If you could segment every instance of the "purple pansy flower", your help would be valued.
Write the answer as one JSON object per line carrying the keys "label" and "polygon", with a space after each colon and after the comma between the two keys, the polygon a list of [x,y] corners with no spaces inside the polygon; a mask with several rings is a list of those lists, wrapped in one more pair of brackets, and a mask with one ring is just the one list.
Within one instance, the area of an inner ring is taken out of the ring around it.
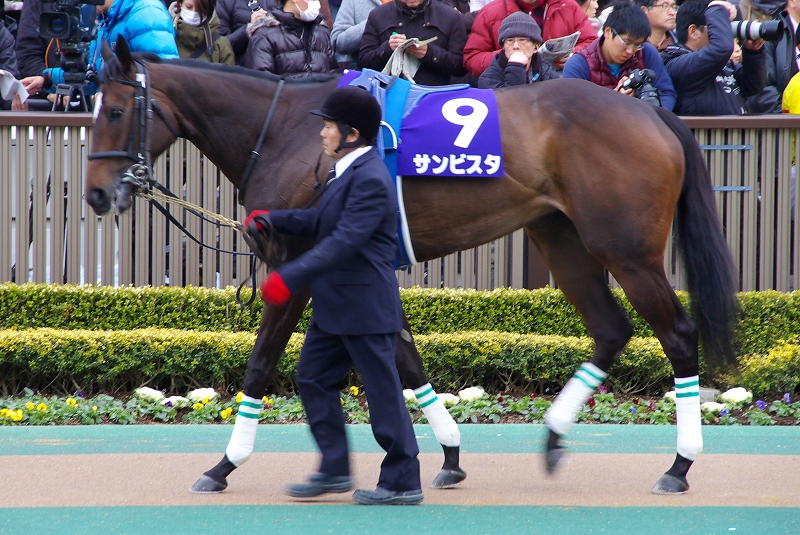
{"label": "purple pansy flower", "polygon": [[791,404],[791,397],[789,393],[785,393],[783,397],[784,401],[787,405],[790,404]]}
{"label": "purple pansy flower", "polygon": [[766,403],[762,400],[757,400],[755,404],[758,409],[763,411],[766,407]]}
{"label": "purple pansy flower", "polygon": [[722,408],[719,412],[719,416],[721,417],[725,417],[729,415],[730,413],[728,409],[726,408]]}

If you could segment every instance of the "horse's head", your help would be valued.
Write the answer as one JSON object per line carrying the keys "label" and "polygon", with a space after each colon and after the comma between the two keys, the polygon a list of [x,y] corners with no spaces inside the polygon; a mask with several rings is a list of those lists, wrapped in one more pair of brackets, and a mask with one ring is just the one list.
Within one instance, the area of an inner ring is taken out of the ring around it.
{"label": "horse's head", "polygon": [[90,206],[99,214],[107,213],[113,207],[122,212],[131,206],[137,179],[145,178],[147,166],[151,165],[150,150],[153,139],[153,110],[157,105],[150,95],[148,67],[145,61],[133,57],[124,38],[120,37],[116,45],[116,57],[106,42],[102,42],[102,54],[105,64],[101,89],[94,104],[94,124],[92,146],[86,173],[85,197]]}

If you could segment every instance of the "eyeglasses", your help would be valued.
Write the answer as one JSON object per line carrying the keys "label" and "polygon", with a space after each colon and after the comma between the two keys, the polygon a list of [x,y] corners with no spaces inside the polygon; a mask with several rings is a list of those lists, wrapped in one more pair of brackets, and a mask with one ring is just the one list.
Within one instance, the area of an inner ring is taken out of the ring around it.
{"label": "eyeglasses", "polygon": [[535,51],[539,50],[540,44],[536,43],[531,40],[531,39],[523,37],[511,37],[513,38],[508,38],[504,40],[504,45],[506,44],[510,45],[517,44],[521,46],[528,45],[533,45]]}
{"label": "eyeglasses", "polygon": [[671,11],[676,12],[678,8],[677,4],[671,3],[662,3],[660,4],[655,4],[650,8],[658,8],[662,9],[667,12]]}
{"label": "eyeglasses", "polygon": [[626,48],[633,50],[634,52],[642,50],[644,47],[644,42],[637,44],[633,44],[623,40],[620,36],[616,31],[612,29],[612,33],[621,44]]}

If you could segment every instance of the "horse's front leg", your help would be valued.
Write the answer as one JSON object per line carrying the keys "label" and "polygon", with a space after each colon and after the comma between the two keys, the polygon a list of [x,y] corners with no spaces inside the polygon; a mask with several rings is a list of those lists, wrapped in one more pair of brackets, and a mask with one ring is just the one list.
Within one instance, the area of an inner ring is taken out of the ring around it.
{"label": "horse's front leg", "polygon": [[466,473],[459,465],[460,439],[460,432],[456,423],[436,394],[425,373],[421,357],[414,344],[409,323],[404,313],[403,317],[404,329],[399,334],[396,355],[396,364],[402,383],[412,389],[424,414],[428,420],[438,441],[442,446],[444,453],[444,463],[441,470],[432,483],[432,488],[446,489],[458,486],[466,477]]}
{"label": "horse's front leg", "polygon": [[245,381],[244,395],[239,407],[231,438],[221,461],[211,469],[203,474],[191,488],[190,493],[211,493],[220,492],[227,488],[227,476],[248,459],[253,450],[258,422],[258,418],[262,405],[262,397],[273,380],[278,362],[310,298],[309,290],[305,289],[294,296],[286,308],[278,309],[265,305],[261,323],[254,347],[249,358]]}

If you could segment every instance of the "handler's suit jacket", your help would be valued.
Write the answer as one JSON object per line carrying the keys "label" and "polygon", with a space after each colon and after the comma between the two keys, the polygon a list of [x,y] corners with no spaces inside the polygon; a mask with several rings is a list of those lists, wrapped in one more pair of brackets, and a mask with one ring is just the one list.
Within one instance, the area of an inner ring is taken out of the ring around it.
{"label": "handler's suit jacket", "polygon": [[373,147],[360,156],[338,177],[329,181],[316,208],[272,211],[270,217],[276,230],[284,234],[314,237],[316,246],[277,270],[287,287],[293,294],[310,282],[313,311],[312,320],[324,332],[340,335],[374,334],[399,332],[402,328],[402,313],[398,285],[393,266],[397,244],[397,217],[398,207],[395,190],[388,170]]}

